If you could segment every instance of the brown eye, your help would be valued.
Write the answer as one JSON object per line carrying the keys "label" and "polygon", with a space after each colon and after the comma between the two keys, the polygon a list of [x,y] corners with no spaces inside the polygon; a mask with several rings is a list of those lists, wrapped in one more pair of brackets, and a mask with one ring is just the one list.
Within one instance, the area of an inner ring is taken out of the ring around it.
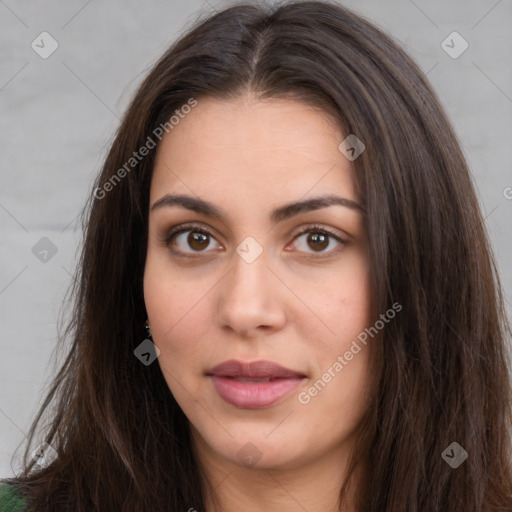
{"label": "brown eye", "polygon": [[293,243],[298,251],[311,254],[326,255],[336,252],[337,249],[341,249],[347,243],[336,235],[328,231],[324,228],[308,227],[296,236]]}
{"label": "brown eye", "polygon": [[209,232],[200,226],[188,225],[190,226],[181,226],[172,230],[163,238],[163,241],[175,255],[192,256],[198,253],[210,253],[212,249],[221,249],[223,248]]}
{"label": "brown eye", "polygon": [[313,234],[308,234],[307,241],[308,246],[315,251],[322,251],[329,246],[329,237],[323,234],[319,233],[311,233]]}
{"label": "brown eye", "polygon": [[210,242],[209,240],[209,236],[203,233],[191,231],[187,238],[187,242],[189,247],[196,251],[202,251],[207,248]]}

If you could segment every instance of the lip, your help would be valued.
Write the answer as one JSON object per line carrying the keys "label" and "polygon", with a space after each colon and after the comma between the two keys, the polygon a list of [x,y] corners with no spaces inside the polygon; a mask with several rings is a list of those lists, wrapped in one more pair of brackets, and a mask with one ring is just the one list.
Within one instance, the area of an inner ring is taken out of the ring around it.
{"label": "lip", "polygon": [[271,406],[290,394],[306,377],[303,373],[292,370],[270,361],[258,361],[247,363],[234,360],[230,360],[216,366],[206,373],[211,378],[216,391],[225,402],[236,407],[246,409],[257,409]]}

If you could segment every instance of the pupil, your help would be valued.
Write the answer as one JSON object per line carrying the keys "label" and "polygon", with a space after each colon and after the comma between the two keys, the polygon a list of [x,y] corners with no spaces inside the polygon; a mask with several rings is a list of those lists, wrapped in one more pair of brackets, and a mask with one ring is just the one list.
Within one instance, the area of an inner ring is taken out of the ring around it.
{"label": "pupil", "polygon": [[209,245],[208,236],[202,233],[192,232],[188,235],[188,239],[187,241],[190,247],[194,249],[199,251],[203,250]]}
{"label": "pupil", "polygon": [[327,236],[319,233],[315,233],[317,234],[313,234],[308,237],[308,243],[311,242],[317,246],[315,247],[310,244],[309,244],[312,249],[317,250],[321,250],[325,249],[328,245],[329,241]]}

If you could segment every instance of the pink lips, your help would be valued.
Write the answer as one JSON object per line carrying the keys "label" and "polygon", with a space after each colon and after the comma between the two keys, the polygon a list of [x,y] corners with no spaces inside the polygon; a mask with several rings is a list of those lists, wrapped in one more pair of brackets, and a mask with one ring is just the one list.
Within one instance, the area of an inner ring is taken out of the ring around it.
{"label": "pink lips", "polygon": [[258,361],[251,363],[244,363],[234,360],[230,360],[216,366],[206,374],[212,378],[213,384],[217,392],[222,399],[235,407],[247,409],[256,409],[270,406],[287,395],[300,384],[305,376],[299,372],[288,369],[269,361]]}

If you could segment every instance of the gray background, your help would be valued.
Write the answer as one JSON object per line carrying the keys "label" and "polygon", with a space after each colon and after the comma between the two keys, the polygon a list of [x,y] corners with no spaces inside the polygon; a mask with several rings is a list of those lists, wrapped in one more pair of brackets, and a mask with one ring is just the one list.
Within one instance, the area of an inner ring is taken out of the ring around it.
{"label": "gray background", "polygon": [[[52,353],[56,341],[58,316],[75,264],[81,230],[76,221],[130,97],[148,69],[174,39],[191,25],[197,14],[220,9],[229,3],[199,0],[186,2],[157,0],[142,2],[114,0],[30,1],[0,0],[0,37],[2,53],[0,68],[1,149],[0,154],[0,326],[1,330],[0,387],[0,477],[10,476],[18,465],[10,459],[25,435],[54,371]],[[510,314],[512,298],[511,234],[512,188],[512,29],[512,0],[360,0],[341,2],[364,15],[393,36],[419,64],[431,80],[451,118],[471,168],[503,280]],[[469,48],[457,59],[451,58],[440,45],[455,30],[469,43]],[[41,58],[30,45],[45,30],[58,42],[58,49],[46,59]],[[49,238],[58,251],[44,263],[31,250],[42,237]]]}

